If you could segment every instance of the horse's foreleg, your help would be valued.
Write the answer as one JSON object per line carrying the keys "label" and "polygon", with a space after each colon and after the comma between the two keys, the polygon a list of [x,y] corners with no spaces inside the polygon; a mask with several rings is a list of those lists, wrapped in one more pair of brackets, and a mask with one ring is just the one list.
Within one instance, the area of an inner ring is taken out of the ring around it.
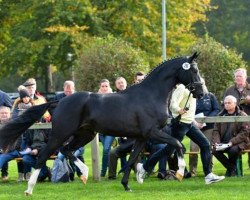
{"label": "horse's foreleg", "polygon": [[82,175],[81,174],[80,178],[85,185],[87,183],[88,175],[89,168],[79,159],[73,155],[72,151],[68,150],[67,149],[66,151],[67,147],[66,145],[65,147],[61,149],[61,153],[66,156],[66,157],[70,159],[70,161],[74,161],[73,162],[79,169]]}
{"label": "horse's foreleg", "polygon": [[127,191],[131,191],[131,190],[128,185],[128,181],[131,170],[131,169],[133,165],[137,160],[140,153],[143,149],[145,145],[146,142],[145,141],[137,140],[136,141],[130,154],[130,156],[128,162],[128,166],[125,171],[123,177],[121,181],[121,183],[123,186],[126,192]]}
{"label": "horse's foreleg", "polygon": [[36,169],[32,174],[28,182],[28,187],[26,191],[24,192],[26,196],[32,195],[32,192],[35,185],[37,181],[39,174],[41,170],[41,167],[40,169]]}

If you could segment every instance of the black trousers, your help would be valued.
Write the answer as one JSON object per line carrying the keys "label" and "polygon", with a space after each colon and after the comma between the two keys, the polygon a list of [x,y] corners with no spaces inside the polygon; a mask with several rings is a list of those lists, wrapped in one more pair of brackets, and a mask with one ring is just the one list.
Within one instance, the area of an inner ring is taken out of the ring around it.
{"label": "black trousers", "polygon": [[[237,158],[240,154],[241,153],[241,149],[237,146],[239,145],[237,145],[230,147],[223,151],[213,151],[213,155],[217,158],[227,170],[231,171],[236,169],[236,162]],[[226,155],[227,153],[227,157]]]}

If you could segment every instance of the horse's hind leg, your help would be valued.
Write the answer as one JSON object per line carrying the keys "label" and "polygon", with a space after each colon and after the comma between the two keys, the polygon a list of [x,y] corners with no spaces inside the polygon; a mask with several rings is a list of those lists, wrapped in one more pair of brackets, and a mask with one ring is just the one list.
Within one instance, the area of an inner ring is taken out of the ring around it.
{"label": "horse's hind leg", "polygon": [[150,138],[157,141],[161,143],[166,143],[172,146],[174,148],[169,148],[171,149],[176,148],[178,159],[178,168],[179,168],[176,173],[176,178],[180,181],[182,180],[184,176],[184,172],[186,165],[183,154],[183,149],[182,145],[177,139],[173,137],[169,134],[168,133],[161,130],[159,131],[155,131],[153,135],[152,133],[150,136]]}
{"label": "horse's hind leg", "polygon": [[130,156],[128,162],[128,166],[125,171],[124,174],[123,178],[122,178],[121,182],[126,192],[127,191],[131,191],[131,190],[128,185],[128,181],[131,170],[131,169],[133,165],[137,160],[140,153],[143,149],[145,146],[146,142],[143,140],[136,140],[136,141],[130,154]]}
{"label": "horse's hind leg", "polygon": [[82,174],[80,177],[80,178],[85,185],[87,182],[88,176],[88,172],[89,170],[87,166],[81,160],[74,156],[74,155],[72,152],[92,141],[96,134],[92,131],[88,130],[83,129],[85,128],[80,128],[74,135],[74,137],[72,141],[64,147],[61,149],[61,153],[68,157],[71,161],[73,161],[76,166],[78,167]]}
{"label": "horse's hind leg", "polygon": [[46,146],[42,148],[38,155],[37,162],[35,167],[35,171],[32,174],[29,181],[28,182],[28,188],[25,192],[25,195],[31,195],[34,187],[37,181],[37,179],[41,169],[45,164],[50,155],[52,155],[56,150],[60,148],[63,143],[68,138],[58,137],[57,134],[52,134],[51,132],[51,137],[50,137],[48,142]]}
{"label": "horse's hind leg", "polygon": [[24,192],[26,196],[32,195],[32,192],[35,185],[37,181],[39,174],[41,170],[41,167],[40,169],[36,169],[32,174],[28,182],[28,187],[26,191]]}

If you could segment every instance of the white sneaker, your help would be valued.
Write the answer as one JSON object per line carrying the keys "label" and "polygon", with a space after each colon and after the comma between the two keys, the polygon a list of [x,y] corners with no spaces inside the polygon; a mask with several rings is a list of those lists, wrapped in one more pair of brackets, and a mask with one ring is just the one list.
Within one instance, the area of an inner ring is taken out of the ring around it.
{"label": "white sneaker", "polygon": [[143,169],[143,164],[142,163],[138,163],[136,169],[137,169],[136,176],[137,182],[141,184],[143,183],[146,172],[144,168]]}
{"label": "white sneaker", "polygon": [[221,180],[225,179],[225,176],[218,176],[212,173],[209,173],[205,178],[205,184],[209,184],[221,181]]}

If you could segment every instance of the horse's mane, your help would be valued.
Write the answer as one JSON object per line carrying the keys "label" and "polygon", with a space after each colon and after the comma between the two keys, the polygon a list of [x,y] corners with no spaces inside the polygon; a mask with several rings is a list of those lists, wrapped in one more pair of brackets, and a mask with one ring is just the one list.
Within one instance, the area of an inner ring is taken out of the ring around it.
{"label": "horse's mane", "polygon": [[143,81],[144,83],[149,76],[150,78],[150,75],[162,69],[167,63],[169,64],[177,59],[184,59],[184,57],[179,56],[175,56],[177,57],[170,58],[166,60],[165,60],[160,63],[155,67],[153,68],[146,74],[144,79],[139,83],[134,83],[129,86],[124,90],[123,91],[119,91],[119,93],[123,93],[124,92],[128,89],[132,87],[132,88],[137,85],[143,84]]}
{"label": "horse's mane", "polygon": [[180,57],[176,56],[178,57],[171,58],[167,60],[165,60],[160,63],[154,68],[149,72],[145,78],[149,76],[151,76],[149,75],[160,70],[164,67],[165,67],[166,64],[170,64],[178,59],[184,59],[184,57]]}

